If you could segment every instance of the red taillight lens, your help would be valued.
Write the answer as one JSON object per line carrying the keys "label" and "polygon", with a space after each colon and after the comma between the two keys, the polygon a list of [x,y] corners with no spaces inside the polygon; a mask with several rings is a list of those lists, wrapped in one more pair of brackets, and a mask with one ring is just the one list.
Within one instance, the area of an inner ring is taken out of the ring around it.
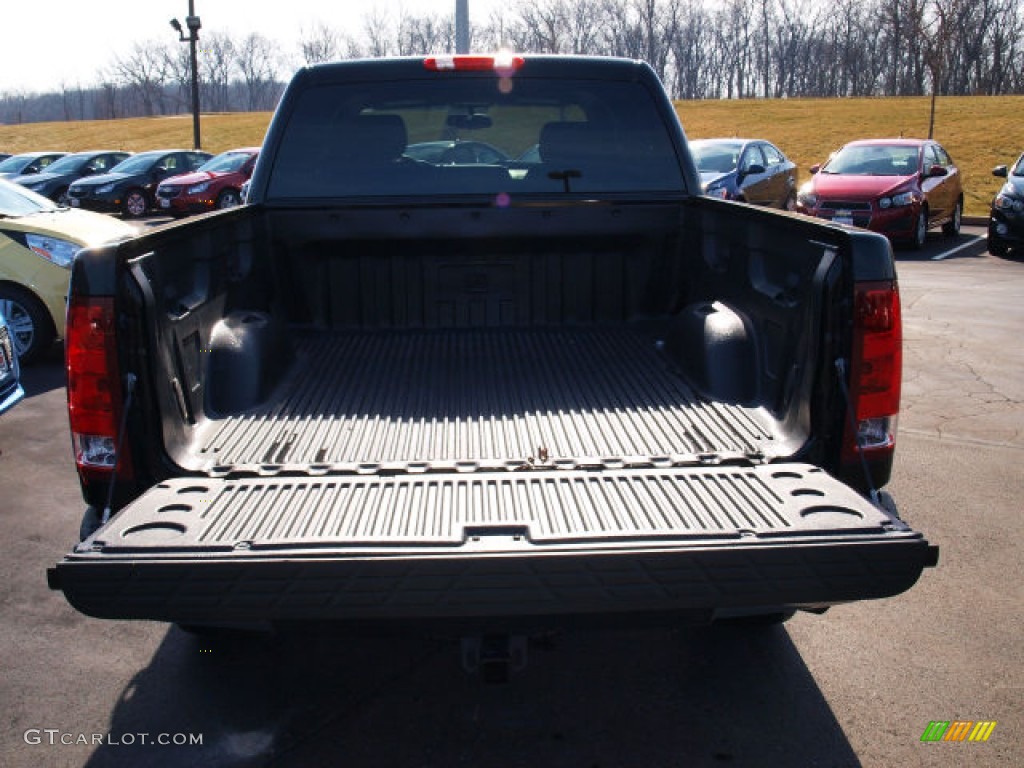
{"label": "red taillight lens", "polygon": [[898,288],[895,281],[858,283],[855,290],[853,350],[849,388],[857,426],[857,435],[846,434],[845,449],[847,455],[854,453],[858,444],[866,451],[892,450],[900,399],[902,371],[902,325]]}
{"label": "red taillight lens", "polygon": [[71,297],[67,315],[65,357],[68,385],[67,391],[69,416],[75,459],[80,469],[112,471],[115,465],[115,451],[122,407],[122,394],[116,354],[113,297],[81,299]]}
{"label": "red taillight lens", "polygon": [[496,54],[494,55],[459,55],[433,56],[425,58],[423,63],[425,68],[432,71],[485,71],[492,70],[501,75],[511,74],[521,68],[525,61],[523,57],[509,54]]}

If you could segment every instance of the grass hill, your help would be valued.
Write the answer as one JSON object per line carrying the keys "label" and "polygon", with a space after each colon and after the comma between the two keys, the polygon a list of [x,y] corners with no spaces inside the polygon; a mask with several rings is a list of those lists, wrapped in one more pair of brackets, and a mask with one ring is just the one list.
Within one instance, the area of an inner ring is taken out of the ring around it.
{"label": "grass hill", "polygon": [[[764,138],[778,145],[800,168],[801,180],[808,178],[807,167],[824,161],[832,151],[847,141],[860,138],[925,137],[928,129],[929,98],[835,99],[719,100],[676,102],[676,109],[689,138],[731,137],[736,136]],[[936,118],[935,138],[943,144],[964,173],[965,213],[983,217],[1001,182],[990,175],[993,166],[1012,162],[1024,149],[1021,143],[1021,116],[1024,112],[1024,96],[988,97],[939,97]],[[119,120],[0,125],[0,150],[11,153],[47,149],[83,150],[97,148],[120,148],[136,151],[168,147],[190,147],[193,139],[190,115]],[[261,143],[271,117],[270,113],[203,114],[202,127],[203,148],[212,152]]]}

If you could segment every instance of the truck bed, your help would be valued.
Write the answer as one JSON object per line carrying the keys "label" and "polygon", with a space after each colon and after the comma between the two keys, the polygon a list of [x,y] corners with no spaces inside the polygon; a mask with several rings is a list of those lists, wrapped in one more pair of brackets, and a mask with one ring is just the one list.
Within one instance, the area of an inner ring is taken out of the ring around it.
{"label": "truck bed", "polygon": [[542,463],[564,468],[631,465],[656,466],[763,455],[773,439],[772,420],[762,409],[703,400],[688,386],[654,334],[626,327],[609,328],[509,329],[379,332],[325,332],[309,334],[299,342],[291,373],[268,401],[247,412],[211,420],[200,443],[198,459],[203,470],[218,474],[241,470],[306,470],[344,472],[503,469]]}

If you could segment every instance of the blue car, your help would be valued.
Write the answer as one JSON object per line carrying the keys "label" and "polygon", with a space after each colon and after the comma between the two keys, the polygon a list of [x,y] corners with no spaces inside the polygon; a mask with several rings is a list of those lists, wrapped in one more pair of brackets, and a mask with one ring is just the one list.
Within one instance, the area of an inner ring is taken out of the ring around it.
{"label": "blue car", "polygon": [[709,139],[692,141],[690,147],[699,173],[704,194],[716,197],[787,210],[795,210],[797,193],[797,167],[776,147],[764,139]]}
{"label": "blue car", "polygon": [[4,315],[0,312],[0,414],[12,407],[24,397],[24,391],[20,384],[20,374],[18,358],[14,352],[13,343]]}

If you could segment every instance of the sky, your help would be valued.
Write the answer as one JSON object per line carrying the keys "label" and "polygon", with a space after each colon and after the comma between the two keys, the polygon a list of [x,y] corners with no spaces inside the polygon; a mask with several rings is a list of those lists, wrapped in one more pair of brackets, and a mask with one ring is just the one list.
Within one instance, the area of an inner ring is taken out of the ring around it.
{"label": "sky", "polygon": [[[177,38],[168,21],[176,16],[183,24],[188,12],[188,0],[144,0],[126,3],[121,0],[3,0],[2,22],[5,33],[0,48],[0,92],[36,92],[59,91],[62,83],[69,86],[94,84],[100,71],[118,54],[126,54],[134,44],[156,39],[171,42]],[[360,37],[362,19],[377,8],[396,18],[400,8],[412,16],[454,14],[455,0],[194,0],[196,14],[201,18],[200,45],[204,33],[223,32],[239,38],[256,31],[278,42],[285,52],[296,55],[301,32],[321,22],[340,31]],[[469,0],[471,23],[483,25],[496,7],[509,4],[508,0]]]}

